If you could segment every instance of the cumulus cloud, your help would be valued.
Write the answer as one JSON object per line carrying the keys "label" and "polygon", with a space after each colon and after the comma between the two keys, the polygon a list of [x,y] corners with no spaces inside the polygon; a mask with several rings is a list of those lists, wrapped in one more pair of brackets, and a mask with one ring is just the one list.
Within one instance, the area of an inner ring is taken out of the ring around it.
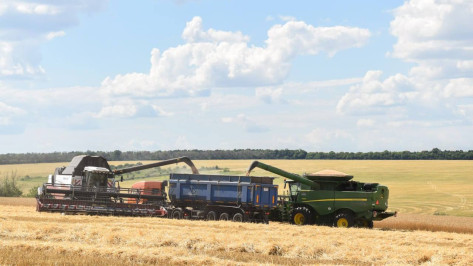
{"label": "cumulus cloud", "polygon": [[394,11],[395,18],[391,23],[391,33],[399,39],[394,46],[393,56],[412,61],[437,58],[458,59],[472,58],[471,50],[473,47],[473,29],[471,26],[471,18],[473,14],[473,2],[466,0],[448,0],[444,1],[434,0],[412,0],[406,2]]}
{"label": "cumulus cloud", "polygon": [[365,75],[361,83],[351,86],[349,92],[344,95],[339,101],[337,105],[337,111],[340,113],[347,113],[356,114],[370,112],[377,112],[381,109],[382,110],[386,107],[390,107],[407,103],[410,100],[416,97],[415,86],[406,76],[399,74],[390,77],[384,80],[381,80],[382,71],[368,71]]}
{"label": "cumulus cloud", "polygon": [[[430,108],[435,107],[455,116],[456,105],[462,104],[461,99],[473,98],[473,52],[473,29],[470,24],[473,16],[473,2],[461,0],[411,0],[405,2],[402,6],[394,10],[394,18],[390,25],[390,32],[398,39],[389,55],[415,64],[407,74],[395,74],[382,80],[380,71],[368,71],[361,83],[350,87],[349,91],[338,102],[337,109],[338,113],[351,113],[360,114],[385,113],[391,111],[394,107],[417,116],[416,110],[421,106]],[[438,118],[444,120],[444,114]],[[419,123],[424,126],[430,123]]]}
{"label": "cumulus cloud", "polygon": [[40,45],[54,38],[65,35],[64,29],[78,24],[78,17],[79,13],[96,11],[101,9],[108,0],[82,0],[60,1],[46,0],[48,1],[33,1],[3,0],[0,4],[0,17],[2,24],[0,31],[0,78],[13,77],[29,77],[44,74],[45,70],[40,66]]}
{"label": "cumulus cloud", "polygon": [[154,48],[151,53],[151,68],[149,73],[132,73],[106,78],[102,83],[102,91],[115,95],[155,96],[198,95],[209,88],[222,87],[266,86],[280,83],[287,77],[293,58],[299,55],[314,55],[324,52],[332,56],[339,51],[353,47],[359,47],[365,44],[371,35],[368,29],[338,26],[332,27],[315,27],[300,21],[289,21],[282,25],[276,25],[269,29],[265,46],[255,46],[249,44],[250,38],[240,32],[223,31],[212,29],[204,30],[201,17],[194,17],[185,27],[182,34],[184,44],[161,51]]}
{"label": "cumulus cloud", "polygon": [[182,38],[189,43],[200,42],[228,42],[232,43],[237,42],[248,42],[250,38],[244,35],[240,32],[234,32],[222,31],[216,30],[211,28],[206,31],[203,31],[202,20],[200,17],[194,17],[192,20],[186,23],[186,26],[182,34]]}
{"label": "cumulus cloud", "polygon": [[392,56],[418,64],[411,70],[410,75],[418,78],[439,79],[473,76],[473,29],[471,25],[471,18],[473,14],[473,2],[468,0],[412,0],[406,2],[400,7],[394,10],[395,17],[390,26],[391,33],[398,39],[393,48]]}

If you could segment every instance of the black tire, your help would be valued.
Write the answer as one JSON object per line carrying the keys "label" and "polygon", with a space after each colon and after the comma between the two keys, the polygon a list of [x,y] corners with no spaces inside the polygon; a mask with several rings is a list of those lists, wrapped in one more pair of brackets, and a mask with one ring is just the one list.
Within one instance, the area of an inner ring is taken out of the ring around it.
{"label": "black tire", "polygon": [[291,216],[291,222],[292,224],[301,225],[308,225],[313,224],[313,215],[314,215],[311,210],[306,207],[298,207],[294,209]]}
{"label": "black tire", "polygon": [[336,215],[333,222],[333,226],[335,227],[339,227],[346,228],[353,227],[354,223],[354,219],[352,214],[348,213],[340,213]]}
{"label": "black tire", "polygon": [[228,221],[230,218],[229,214],[224,212],[225,213],[221,213],[219,217],[219,220],[224,221]]}
{"label": "black tire", "polygon": [[178,209],[174,209],[171,215],[172,220],[173,219],[182,219],[182,211]]}
{"label": "black tire", "polygon": [[355,227],[364,228],[372,229],[373,227],[373,222],[372,220],[362,219],[357,219],[359,220],[355,220]]}
{"label": "black tire", "polygon": [[215,211],[209,211],[207,214],[206,218],[208,219],[206,220],[213,221],[217,220],[217,215]]}
{"label": "black tire", "polygon": [[232,219],[233,222],[243,222],[243,214],[239,213],[235,213]]}

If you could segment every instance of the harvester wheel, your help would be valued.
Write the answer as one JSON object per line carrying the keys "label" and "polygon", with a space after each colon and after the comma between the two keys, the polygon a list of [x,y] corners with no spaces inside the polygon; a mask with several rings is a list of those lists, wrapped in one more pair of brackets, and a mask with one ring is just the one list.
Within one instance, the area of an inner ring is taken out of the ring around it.
{"label": "harvester wheel", "polygon": [[307,208],[305,207],[298,207],[293,210],[291,218],[291,223],[298,225],[305,225],[312,224],[313,222],[312,212]]}
{"label": "harvester wheel", "polygon": [[354,225],[354,220],[352,215],[348,213],[340,213],[335,216],[335,217],[333,225],[335,227],[342,227],[346,228],[351,227]]}
{"label": "harvester wheel", "polygon": [[182,211],[178,209],[175,209],[172,213],[171,218],[174,219],[182,219]]}
{"label": "harvester wheel", "polygon": [[240,213],[235,213],[232,220],[234,221],[232,222],[243,222],[243,215]]}
{"label": "harvester wheel", "polygon": [[363,228],[367,228],[372,229],[373,227],[373,222],[374,221],[365,219],[361,219],[356,221],[355,222],[355,226],[358,227]]}
{"label": "harvester wheel", "polygon": [[230,214],[223,212],[225,213],[220,214],[219,219],[220,220],[224,221],[228,221],[230,216],[228,215]]}
{"label": "harvester wheel", "polygon": [[209,211],[207,214],[207,220],[211,221],[215,221],[217,219],[217,215],[215,211]]}

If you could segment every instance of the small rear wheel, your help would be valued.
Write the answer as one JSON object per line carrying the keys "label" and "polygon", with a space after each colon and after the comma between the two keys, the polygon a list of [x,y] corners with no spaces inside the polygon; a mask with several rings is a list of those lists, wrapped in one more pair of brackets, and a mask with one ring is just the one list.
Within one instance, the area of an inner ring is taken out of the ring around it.
{"label": "small rear wheel", "polygon": [[173,219],[182,219],[182,211],[180,209],[176,209],[172,212],[171,217]]}
{"label": "small rear wheel", "polygon": [[360,219],[355,221],[355,227],[366,228],[372,229],[373,227],[373,222],[372,220],[364,219]]}
{"label": "small rear wheel", "polygon": [[234,221],[232,222],[243,222],[243,215],[240,213],[235,213],[232,220]]}
{"label": "small rear wheel", "polygon": [[228,215],[230,214],[223,212],[225,213],[220,214],[219,219],[220,220],[224,221],[228,221],[230,216]]}
{"label": "small rear wheel", "polygon": [[206,219],[207,217],[207,220],[211,221],[215,221],[217,219],[217,215],[215,211],[209,211],[207,214]]}

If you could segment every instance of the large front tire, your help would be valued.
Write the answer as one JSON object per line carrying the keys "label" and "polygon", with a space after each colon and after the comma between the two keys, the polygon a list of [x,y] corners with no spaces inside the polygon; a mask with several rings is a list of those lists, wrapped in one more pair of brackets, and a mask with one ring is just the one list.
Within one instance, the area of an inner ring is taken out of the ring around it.
{"label": "large front tire", "polygon": [[291,223],[298,225],[308,225],[313,223],[313,213],[306,207],[298,207],[294,209],[291,216]]}
{"label": "large front tire", "polygon": [[334,227],[348,228],[353,226],[354,224],[354,220],[353,215],[352,215],[348,213],[340,213],[335,216],[333,224]]}

